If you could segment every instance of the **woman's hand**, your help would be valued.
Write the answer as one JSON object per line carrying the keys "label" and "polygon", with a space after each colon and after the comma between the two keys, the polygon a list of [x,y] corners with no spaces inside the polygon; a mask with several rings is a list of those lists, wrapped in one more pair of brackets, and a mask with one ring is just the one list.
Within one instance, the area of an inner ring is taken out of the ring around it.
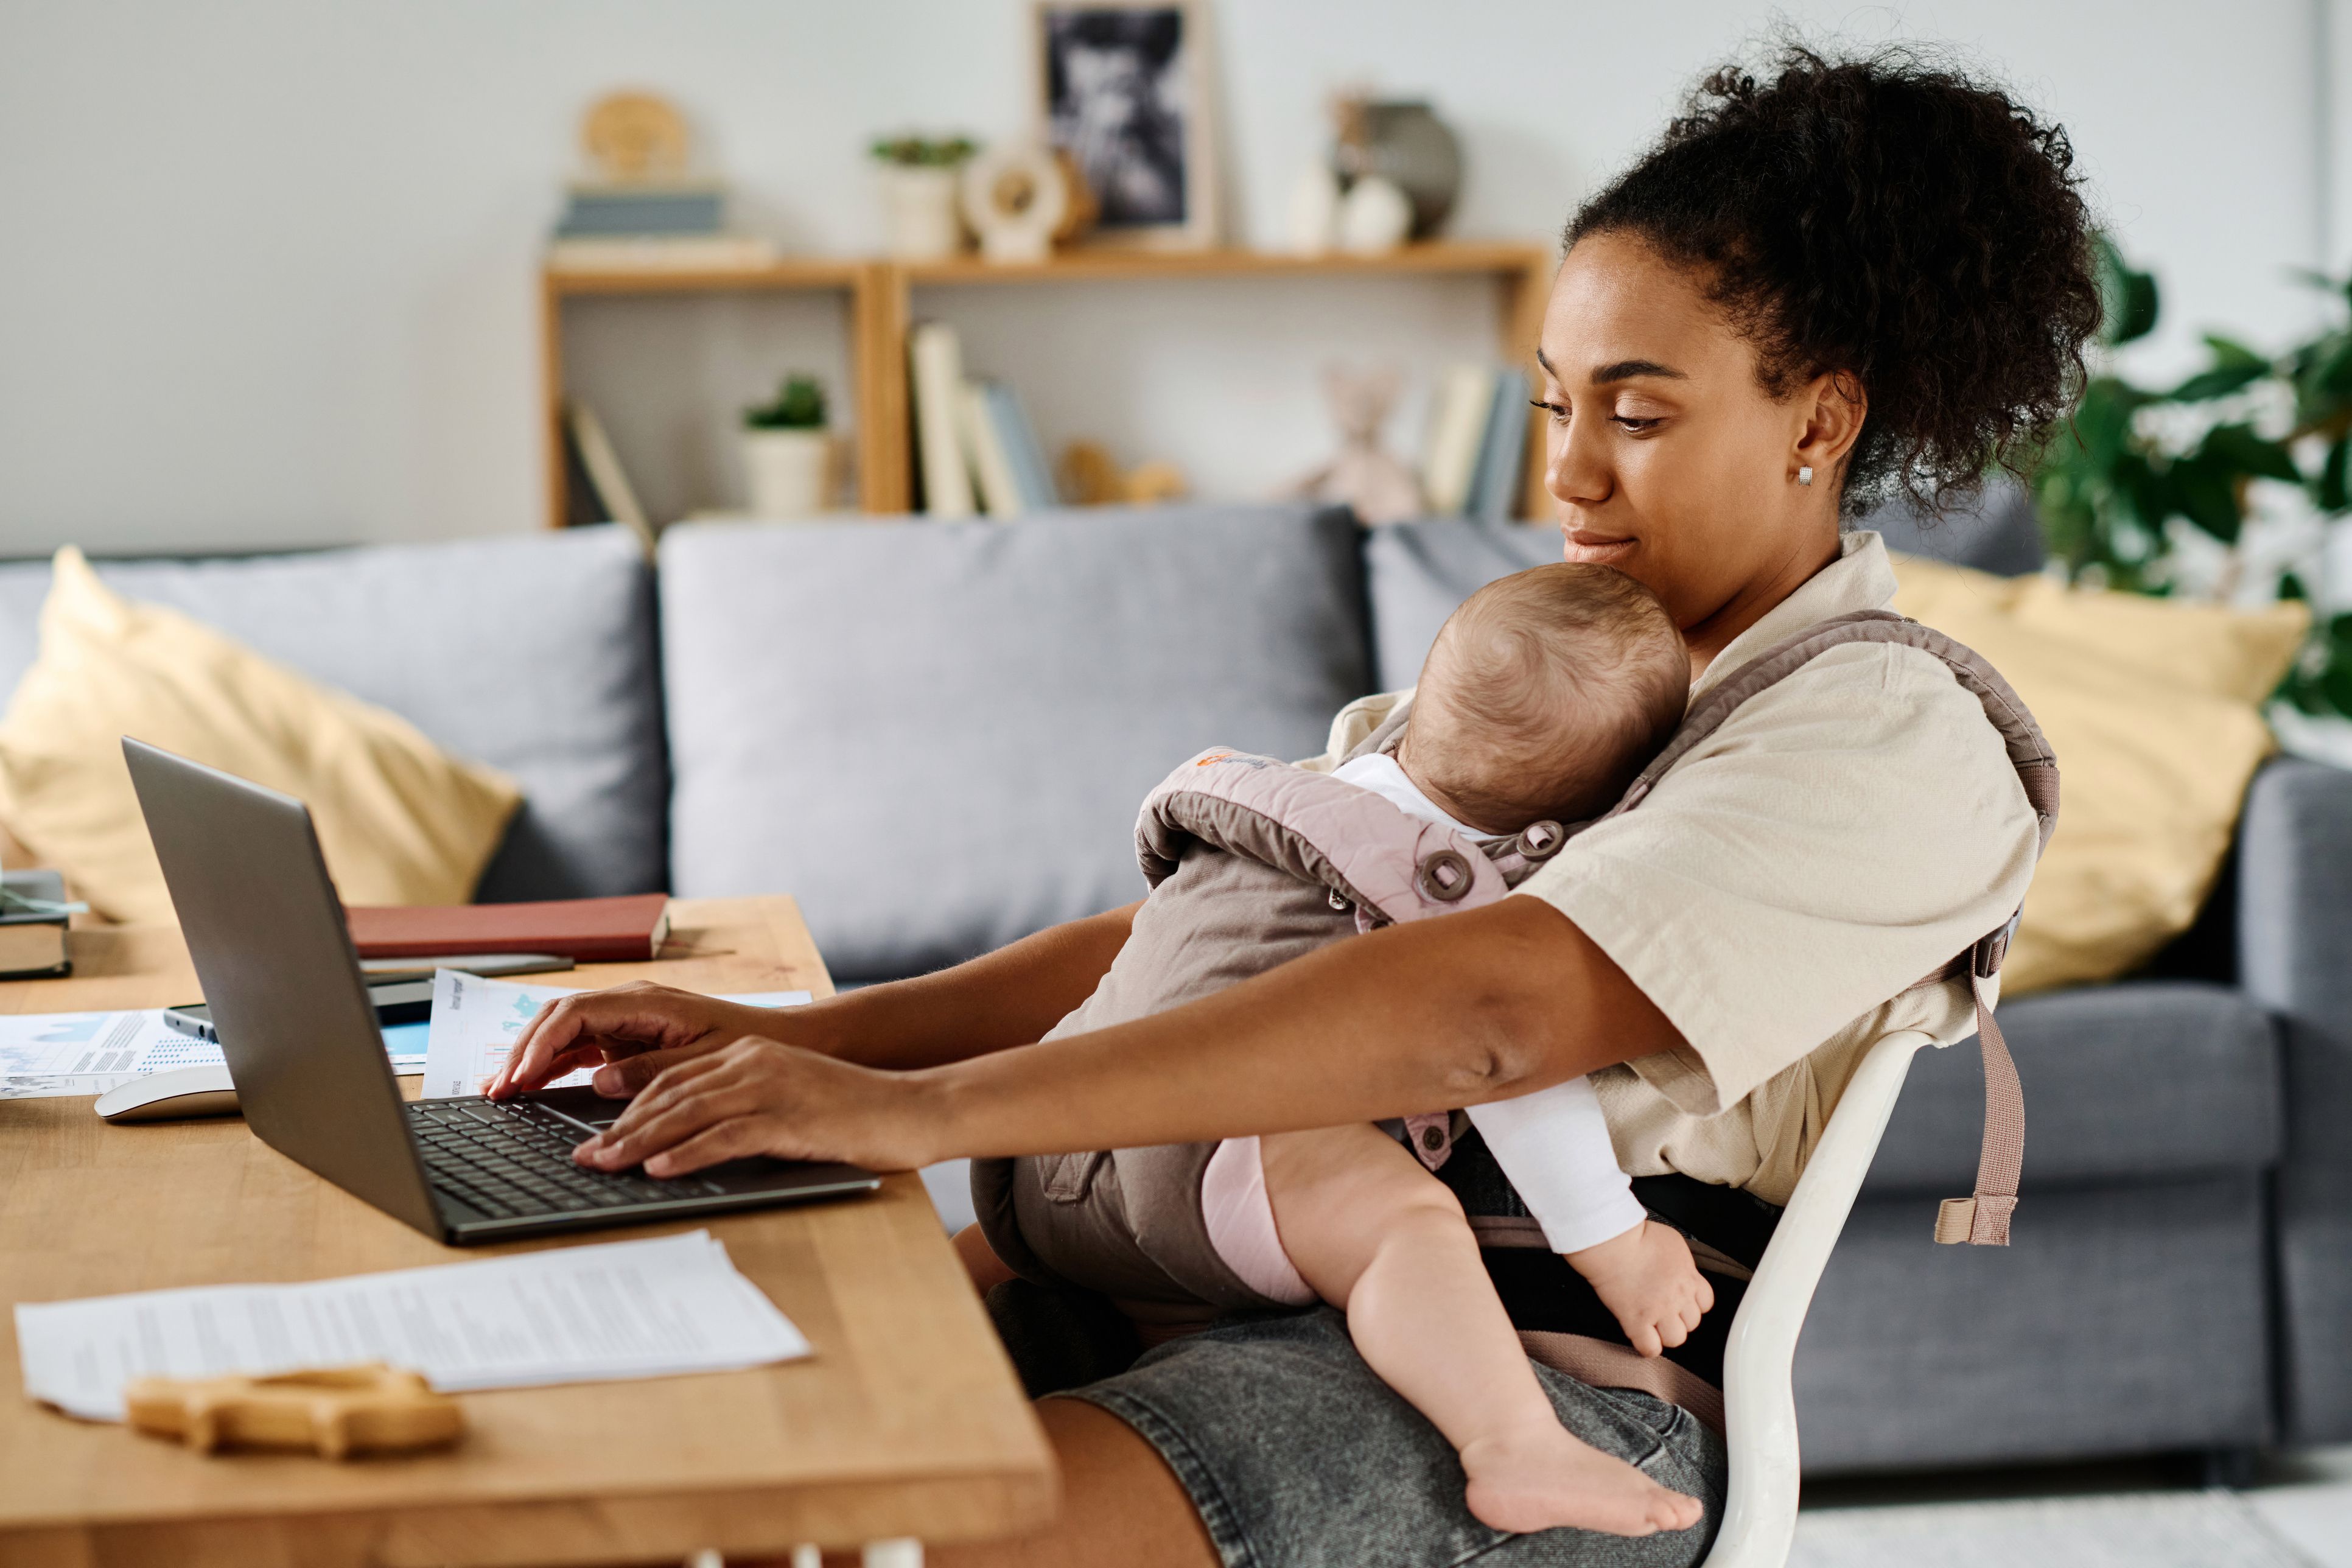
{"label": "woman's hand", "polygon": [[562,996],[546,1005],[520,1033],[515,1046],[485,1092],[498,1100],[539,1088],[578,1068],[603,1064],[593,1081],[598,1093],[622,1099],[640,1089],[668,1064],[710,1052],[745,1036],[774,1031],[778,1026],[775,1012],[644,982],[634,982],[618,987]]}
{"label": "woman's hand", "polygon": [[741,1038],[677,1059],[675,1054],[608,1130],[574,1149],[576,1162],[610,1172],[642,1163],[652,1177],[676,1177],[724,1161],[755,1155],[806,1160],[846,1160],[883,1171],[912,1169],[939,1158],[940,1100],[927,1074],[879,1071],[762,1037]]}

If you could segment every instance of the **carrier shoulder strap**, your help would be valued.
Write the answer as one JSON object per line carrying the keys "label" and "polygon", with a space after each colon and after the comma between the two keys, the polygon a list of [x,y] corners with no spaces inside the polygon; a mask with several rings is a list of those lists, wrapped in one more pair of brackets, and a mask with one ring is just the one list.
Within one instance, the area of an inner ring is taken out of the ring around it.
{"label": "carrier shoulder strap", "polygon": [[[1978,698],[1987,718],[2000,733],[2026,797],[2038,817],[2037,858],[2049,843],[2056,823],[2060,794],[2057,761],[2028,708],[1990,662],[1954,639],[1890,611],[1863,611],[1824,621],[1760,653],[1705,692],[1694,704],[1668,746],[1635,780],[1608,816],[1636,808],[1670,768],[1715,732],[1741,705],[1831,648],[1856,643],[1895,644],[1918,649],[1942,661],[1960,685]],[[2007,1245],[2021,1169],[2024,1125],[2021,1085],[1997,1020],[1989,985],[1998,975],[2022,910],[1911,989],[1964,978],[1974,1004],[1985,1081],[1985,1121],[1974,1193],[1969,1197],[1944,1200],[1938,1210],[1934,1239],[1945,1244]]]}

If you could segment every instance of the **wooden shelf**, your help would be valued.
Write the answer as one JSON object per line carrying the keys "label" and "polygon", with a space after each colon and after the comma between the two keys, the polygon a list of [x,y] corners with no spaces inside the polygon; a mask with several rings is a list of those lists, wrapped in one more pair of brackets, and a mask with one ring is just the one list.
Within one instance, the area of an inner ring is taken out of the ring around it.
{"label": "wooden shelf", "polygon": [[786,258],[753,268],[593,268],[572,265],[546,267],[543,276],[546,287],[557,296],[842,289],[855,289],[874,265],[858,259]]}
{"label": "wooden shelf", "polygon": [[[566,299],[600,296],[814,289],[847,292],[851,310],[851,363],[858,413],[860,505],[870,514],[903,513],[913,504],[913,475],[906,336],[912,321],[911,290],[917,287],[1088,281],[1210,279],[1222,277],[1484,276],[1498,281],[1504,291],[1499,342],[1505,361],[1530,367],[1555,258],[1549,245],[1435,240],[1375,255],[1301,255],[1228,248],[1195,252],[1094,248],[1061,252],[1039,263],[1003,264],[968,256],[919,264],[850,258],[789,258],[761,266],[696,268],[546,267],[541,276],[550,521],[560,527],[567,514],[562,423],[562,307]],[[1522,511],[1539,516],[1542,509],[1542,426],[1530,411]]]}
{"label": "wooden shelf", "polygon": [[1373,255],[1327,254],[1315,256],[1229,248],[1191,252],[1108,249],[1066,251],[1036,263],[992,263],[972,255],[931,262],[898,264],[898,268],[914,284],[1014,283],[1091,279],[1130,279],[1244,275],[1286,275],[1314,277],[1352,274],[1506,274],[1549,267],[1550,253],[1547,248],[1517,243],[1434,241]]}

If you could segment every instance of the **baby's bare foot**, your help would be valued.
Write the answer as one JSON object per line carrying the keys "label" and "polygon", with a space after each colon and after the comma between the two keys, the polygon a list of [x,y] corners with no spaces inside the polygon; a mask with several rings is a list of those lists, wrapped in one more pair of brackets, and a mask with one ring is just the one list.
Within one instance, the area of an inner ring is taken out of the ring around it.
{"label": "baby's bare foot", "polygon": [[1696,1266],[1685,1237],[1669,1226],[1647,1220],[1617,1237],[1566,1257],[1616,1318],[1633,1348],[1644,1356],[1659,1356],[1664,1348],[1682,1345],[1714,1303],[1712,1288]]}
{"label": "baby's bare foot", "polygon": [[1630,1464],[1590,1447],[1556,1422],[1511,1435],[1475,1439],[1459,1455],[1467,1479],[1465,1500],[1472,1514],[1494,1529],[1520,1533],[1563,1526],[1633,1537],[1689,1528],[1701,1521],[1704,1508],[1697,1500],[1661,1486]]}

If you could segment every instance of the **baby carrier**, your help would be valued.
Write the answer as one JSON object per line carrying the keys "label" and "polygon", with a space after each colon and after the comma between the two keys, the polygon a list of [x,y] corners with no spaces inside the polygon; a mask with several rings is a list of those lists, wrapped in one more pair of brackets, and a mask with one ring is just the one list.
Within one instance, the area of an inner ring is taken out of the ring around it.
{"label": "baby carrier", "polygon": [[[1478,840],[1411,816],[1369,791],[1265,758],[1212,750],[1181,765],[1147,798],[1138,826],[1139,860],[1157,890],[1202,846],[1272,874],[1258,884],[1292,905],[1314,897],[1328,910],[1328,938],[1481,906],[1505,895],[1585,826],[1537,823],[1514,838]],[[1555,1255],[1465,1114],[1410,1117],[1390,1127],[1462,1200],[1497,1288],[1531,1357],[1595,1385],[1636,1388],[1687,1408],[1719,1428],[1723,1343],[1746,1279],[1768,1244],[1779,1211],[1747,1194],[1680,1176],[1635,1178],[1633,1192],[1654,1216],[1685,1233],[1701,1267],[1716,1276],[1717,1304],[1688,1342],[1654,1360],[1637,1355],[1583,1279]],[[1229,1310],[1274,1305],[1242,1283],[1216,1254],[1201,1211],[1201,1178],[1214,1143],[974,1162],[973,1194],[982,1228],[1001,1259],[1033,1282],[1097,1289],[1134,1307],[1162,1303]],[[1855,643],[1901,643],[1941,659],[2000,733],[2047,847],[2058,808],[2057,764],[2028,710],[1990,664],[1950,638],[1888,611],[1867,611],[1826,621],[1763,652],[1699,697],[1669,743],[1601,820],[1637,808],[1669,769],[1717,730],[1740,705],[1831,648]],[[2023,1152],[2021,1089],[1987,995],[2017,925],[2016,916],[1909,989],[1966,979],[1974,999],[1986,1083],[1985,1129],[1974,1194],[1942,1204],[1934,1233],[1937,1242],[2006,1245]],[[1393,750],[1408,717],[1402,706],[1349,757]],[[1059,1032],[1100,1026],[1076,1014]]]}

